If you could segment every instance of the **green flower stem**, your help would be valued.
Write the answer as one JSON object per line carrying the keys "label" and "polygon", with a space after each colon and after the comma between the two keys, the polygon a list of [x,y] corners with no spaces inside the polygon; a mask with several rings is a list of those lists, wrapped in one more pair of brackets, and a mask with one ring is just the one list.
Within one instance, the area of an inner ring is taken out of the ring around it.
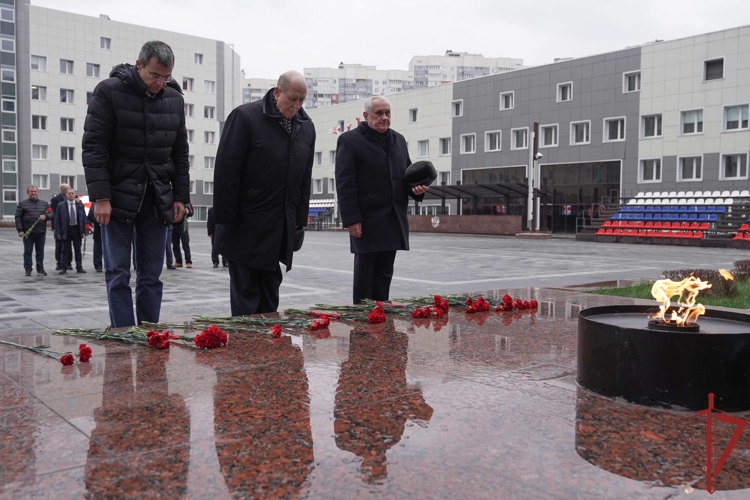
{"label": "green flower stem", "polygon": [[51,358],[59,361],[63,355],[73,353],[60,353],[53,351],[49,350],[49,346],[44,345],[40,346],[28,346],[20,344],[13,342],[0,340],[0,345],[6,345],[27,350],[31,351],[37,354]]}

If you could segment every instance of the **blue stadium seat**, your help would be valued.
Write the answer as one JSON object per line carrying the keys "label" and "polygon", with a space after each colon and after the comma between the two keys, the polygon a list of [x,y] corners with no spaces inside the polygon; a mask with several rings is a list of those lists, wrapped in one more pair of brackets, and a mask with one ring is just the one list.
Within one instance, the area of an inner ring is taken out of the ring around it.
{"label": "blue stadium seat", "polygon": [[677,213],[679,209],[677,206],[671,206],[669,209],[670,213]]}
{"label": "blue stadium seat", "polygon": [[688,220],[688,216],[686,213],[684,214],[679,215],[679,220],[683,221],[687,221]]}
{"label": "blue stadium seat", "polygon": [[636,208],[636,212],[643,212],[645,211],[645,207],[643,206],[637,206]]}
{"label": "blue stadium seat", "polygon": [[654,212],[654,207],[652,206],[648,206],[645,208],[645,212],[650,213]]}
{"label": "blue stadium seat", "polygon": [[718,206],[720,207],[716,207],[716,213],[726,213],[726,207],[724,206]]}
{"label": "blue stadium seat", "polygon": [[707,221],[708,219],[708,218],[707,214],[703,213],[704,214],[700,214],[698,220],[701,221]]}
{"label": "blue stadium seat", "polygon": [[653,214],[653,220],[661,220],[662,216],[661,214]]}
{"label": "blue stadium seat", "polygon": [[690,213],[694,213],[697,212],[697,207],[695,206],[689,206],[688,208],[688,212]]}
{"label": "blue stadium seat", "polygon": [[679,213],[687,213],[688,211],[688,207],[683,205],[684,206],[680,206],[678,210]]}
{"label": "blue stadium seat", "polygon": [[653,219],[653,215],[652,213],[648,213],[644,215],[644,220],[651,220]]}
{"label": "blue stadium seat", "polygon": [[697,208],[697,212],[700,213],[705,213],[706,211],[706,207],[704,206],[698,206]]}
{"label": "blue stadium seat", "polygon": [[714,206],[708,206],[706,212],[709,213],[715,213],[716,211],[716,207]]}
{"label": "blue stadium seat", "polygon": [[679,214],[675,213],[674,214],[670,214],[670,220],[674,221],[679,220]]}
{"label": "blue stadium seat", "polygon": [[698,215],[694,213],[692,214],[690,214],[688,220],[691,221],[697,221],[698,219]]}
{"label": "blue stadium seat", "polygon": [[635,217],[636,220],[643,220],[644,218],[644,214],[642,213],[636,213],[634,217]]}
{"label": "blue stadium seat", "polygon": [[711,222],[716,221],[718,220],[718,216],[715,214],[709,214],[708,216],[708,220]]}

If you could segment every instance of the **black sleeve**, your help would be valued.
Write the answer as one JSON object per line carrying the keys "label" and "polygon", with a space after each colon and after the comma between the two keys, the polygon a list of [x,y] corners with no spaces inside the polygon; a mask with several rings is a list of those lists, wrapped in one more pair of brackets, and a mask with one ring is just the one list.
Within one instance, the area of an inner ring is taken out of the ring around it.
{"label": "black sleeve", "polygon": [[208,210],[207,219],[207,235],[210,236],[214,235],[215,227],[215,225],[213,219],[213,208],[209,208]]}
{"label": "black sleeve", "polygon": [[82,144],[82,159],[89,197],[93,201],[100,199],[111,199],[111,191],[109,161],[109,145],[114,133],[115,126],[114,122],[115,118],[112,106],[110,92],[105,82],[101,82],[95,89],[87,111],[87,115],[84,126],[84,132]]}
{"label": "black sleeve", "polygon": [[362,222],[359,201],[357,194],[357,185],[356,168],[353,149],[346,138],[346,134],[340,136],[337,143],[335,169],[336,191],[339,209],[344,227]]}
{"label": "black sleeve", "polygon": [[251,128],[245,113],[238,108],[231,112],[226,121],[220,140],[215,164],[214,181],[214,193],[221,193],[221,196],[214,196],[214,224],[232,225],[240,223],[240,207],[241,189],[246,156],[250,142]]}
{"label": "black sleeve", "polygon": [[175,167],[175,174],[172,180],[172,187],[174,194],[174,200],[179,202],[188,203],[190,199],[189,150],[185,120],[184,109],[184,101],[180,99],[180,122],[175,143],[172,148],[171,156]]}
{"label": "black sleeve", "polygon": [[[424,197],[424,193],[420,195],[415,195],[411,189],[407,184],[406,186],[407,192],[409,196],[418,202],[419,202],[423,201]],[[407,150],[407,169],[412,163]]]}
{"label": "black sleeve", "polygon": [[300,195],[300,200],[297,209],[297,215],[296,226],[302,227],[306,227],[308,219],[309,209],[309,203],[311,191],[311,180],[313,164],[315,152],[315,141],[316,139],[314,129],[313,131],[313,140],[303,179]]}

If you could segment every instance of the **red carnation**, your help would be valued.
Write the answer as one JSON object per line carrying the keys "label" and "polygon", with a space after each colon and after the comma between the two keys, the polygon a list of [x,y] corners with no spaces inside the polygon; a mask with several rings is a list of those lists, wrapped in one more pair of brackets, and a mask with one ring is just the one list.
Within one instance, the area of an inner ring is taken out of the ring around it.
{"label": "red carnation", "polygon": [[64,366],[68,366],[73,365],[75,361],[73,355],[71,354],[66,354],[61,357],[60,361]]}
{"label": "red carnation", "polygon": [[201,349],[211,349],[220,347],[228,343],[228,335],[215,325],[212,325],[194,338],[195,346]]}
{"label": "red carnation", "polygon": [[466,301],[466,305],[471,306],[473,303],[473,299],[470,297],[468,297]]}
{"label": "red carnation", "polygon": [[89,361],[92,356],[92,352],[91,348],[87,347],[86,344],[82,344],[80,345],[79,346],[79,362],[81,363],[85,363]]}
{"label": "red carnation", "polygon": [[530,303],[531,308],[535,308],[534,309],[538,308],[538,302],[536,300],[532,300]]}
{"label": "red carnation", "polygon": [[502,299],[502,302],[505,304],[509,304],[513,303],[513,301],[512,297],[506,294]]}
{"label": "red carnation", "polygon": [[378,308],[373,308],[371,313],[367,315],[368,319],[368,323],[373,324],[381,323],[385,322],[386,317],[384,313]]}
{"label": "red carnation", "polygon": [[168,349],[170,345],[169,340],[170,336],[168,331],[163,333],[151,331],[147,332],[148,344],[153,347],[160,349]]}
{"label": "red carnation", "polygon": [[47,210],[47,212],[53,212],[52,208],[50,207],[48,207]]}
{"label": "red carnation", "polygon": [[436,309],[438,308],[434,309],[434,312],[437,318],[443,318],[444,314],[444,312],[440,309]]}
{"label": "red carnation", "polygon": [[376,305],[378,310],[382,313],[384,313],[384,307],[380,301],[376,301]]}
{"label": "red carnation", "polygon": [[475,307],[471,306],[467,306],[466,311],[468,313],[475,313],[476,311]]}
{"label": "red carnation", "polygon": [[497,312],[501,311],[501,307],[499,305],[494,307],[494,311]]}
{"label": "red carnation", "polygon": [[275,325],[271,327],[271,333],[273,338],[280,338],[281,336],[281,326],[277,324],[275,324]]}
{"label": "red carnation", "polygon": [[330,320],[331,319],[324,315],[322,320],[313,322],[313,324],[308,328],[312,331],[314,331],[328,328],[330,324]]}

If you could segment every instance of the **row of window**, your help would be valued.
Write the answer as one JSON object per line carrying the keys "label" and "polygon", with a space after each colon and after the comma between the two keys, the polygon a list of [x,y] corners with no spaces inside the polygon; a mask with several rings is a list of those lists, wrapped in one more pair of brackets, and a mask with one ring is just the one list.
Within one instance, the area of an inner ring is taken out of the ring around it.
{"label": "row of window", "polygon": [[[313,179],[313,194],[323,194],[323,185],[324,179]],[[335,179],[331,178],[327,178],[328,184],[328,193],[331,194],[335,193]]]}
{"label": "row of window", "polygon": [[[728,153],[720,155],[720,161],[719,180],[748,180],[748,153]],[[703,155],[678,157],[677,182],[697,182],[703,180]],[[639,183],[662,183],[662,158],[646,158],[639,160]]]}
{"label": "row of window", "polygon": [[[32,160],[48,160],[48,145],[36,144],[32,144]],[[60,161],[75,161],[75,147],[61,146],[60,149]]]}
{"label": "row of window", "polygon": [[[47,57],[39,55],[31,55],[31,70],[47,72]],[[59,61],[59,73],[73,75],[74,73],[74,61],[60,58]],[[100,64],[86,63],[86,76],[98,78],[100,73]],[[111,50],[112,38],[100,37],[100,48],[107,50]],[[194,64],[203,65],[203,54],[199,53],[194,53]],[[7,49],[4,44],[2,51],[14,51],[8,44]]]}

